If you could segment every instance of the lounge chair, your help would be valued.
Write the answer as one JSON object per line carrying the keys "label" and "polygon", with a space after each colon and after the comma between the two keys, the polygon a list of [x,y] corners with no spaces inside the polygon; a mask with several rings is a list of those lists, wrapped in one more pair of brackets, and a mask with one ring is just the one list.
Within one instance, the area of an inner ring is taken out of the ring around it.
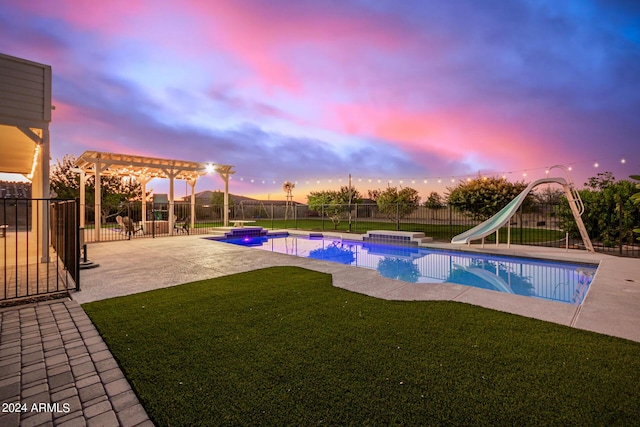
{"label": "lounge chair", "polygon": [[190,217],[188,215],[187,217],[180,221],[174,221],[174,232],[179,233],[184,233],[189,234],[190,221]]}
{"label": "lounge chair", "polygon": [[142,226],[136,229],[134,224],[132,220],[128,217],[121,217],[119,214],[116,218],[116,222],[120,225],[122,231],[126,232],[129,240],[131,239],[131,236],[136,234],[140,231],[144,231]]}

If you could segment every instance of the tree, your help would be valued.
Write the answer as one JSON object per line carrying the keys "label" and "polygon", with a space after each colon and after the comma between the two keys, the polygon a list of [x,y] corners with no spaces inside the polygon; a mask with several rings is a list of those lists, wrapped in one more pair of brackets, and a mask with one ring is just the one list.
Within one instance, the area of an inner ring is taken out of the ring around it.
{"label": "tree", "polygon": [[[625,241],[633,241],[633,233],[634,225],[640,221],[640,215],[639,210],[633,199],[638,192],[635,184],[626,180],[616,181],[612,173],[605,172],[589,179],[584,185],[588,188],[578,191],[585,207],[582,219],[588,234],[591,238],[600,242],[606,247],[612,247]],[[557,208],[557,214],[562,229],[573,237],[579,237],[579,232],[566,198]]]}
{"label": "tree", "polygon": [[80,178],[79,175],[71,170],[74,166],[76,160],[74,156],[70,155],[65,155],[62,160],[57,159],[55,164],[51,167],[50,174],[50,190],[57,198],[64,199],[73,199],[79,197]]}
{"label": "tree", "polygon": [[[631,200],[637,205],[640,205],[640,191],[636,193],[635,193],[631,196]],[[629,177],[633,179],[636,181],[640,181],[640,175],[632,175]],[[640,227],[635,229],[632,231],[637,234],[640,234]],[[640,183],[636,183],[636,189],[640,190]],[[640,237],[636,239],[640,240]]]}
{"label": "tree", "polygon": [[[220,191],[213,191],[210,198],[210,203],[214,211],[218,214],[219,218],[222,218],[223,214],[224,206],[224,192]],[[229,197],[228,204],[229,209],[232,211],[235,205],[233,199],[234,198]]]}
{"label": "tree", "polygon": [[[462,182],[453,188],[447,188],[450,192],[448,196],[449,205],[452,206],[475,220],[484,221],[497,213],[522,192],[528,185],[523,182],[516,182],[512,183],[503,178],[478,176],[478,178],[466,182]],[[532,202],[532,197],[527,197],[522,205],[524,210],[530,209]]]}
{"label": "tree", "polygon": [[549,185],[541,190],[538,191],[533,194],[533,198],[537,204],[548,205],[552,205],[554,206],[559,204],[565,196],[565,194],[563,190],[559,188],[554,188]]}
{"label": "tree", "polygon": [[351,209],[351,205],[362,202],[362,197],[358,191],[352,187],[342,186],[339,191],[327,190],[312,192],[307,196],[307,202],[310,209],[323,214],[331,219],[335,230],[342,219],[343,213],[348,212],[350,221]]}
{"label": "tree", "polygon": [[400,188],[390,186],[384,190],[378,190],[376,201],[379,211],[385,214],[390,219],[394,220],[398,225],[400,219],[403,218],[416,210],[419,205],[420,199],[418,191],[410,187]]}
{"label": "tree", "polygon": [[[101,210],[103,224],[110,217],[114,216],[120,213],[123,203],[129,201],[138,200],[142,200],[141,184],[134,178],[124,178],[116,176],[101,176]],[[64,155],[62,162],[58,159],[51,169],[50,174],[50,189],[57,194],[58,198],[70,199],[79,197],[80,191],[80,179],[79,175],[71,170],[74,166],[76,159],[73,155]],[[87,205],[95,205],[95,176],[89,175],[85,182],[85,196]]]}
{"label": "tree", "polygon": [[307,197],[307,202],[310,209],[315,211],[330,218],[334,226],[336,230],[341,218],[341,214],[345,208],[339,201],[339,194],[337,191],[327,190],[311,192]]}
{"label": "tree", "polygon": [[374,202],[377,201],[378,196],[381,190],[377,189],[378,190],[368,190],[368,198],[374,201]]}
{"label": "tree", "polygon": [[434,191],[432,191],[429,195],[427,199],[424,204],[424,206],[430,209],[441,209],[445,207],[445,202],[443,197],[438,193]]}

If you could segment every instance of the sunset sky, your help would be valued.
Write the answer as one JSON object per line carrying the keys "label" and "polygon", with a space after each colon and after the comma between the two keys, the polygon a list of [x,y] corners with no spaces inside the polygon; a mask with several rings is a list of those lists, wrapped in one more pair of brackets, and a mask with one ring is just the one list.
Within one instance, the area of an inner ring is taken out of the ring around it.
{"label": "sunset sky", "polygon": [[[393,185],[414,186],[425,199],[429,191],[446,192],[446,187],[478,174],[505,175],[508,179],[528,181],[545,176],[545,168],[557,164],[571,165],[577,186],[598,172],[613,171],[619,180],[640,172],[640,1],[527,0],[376,1],[358,0],[190,0],[172,1],[0,0],[0,52],[53,66],[52,161],[91,150],[233,164],[237,172],[229,188],[235,194],[283,199],[282,182],[296,182],[295,198],[302,201],[309,190],[339,188],[352,174],[354,186],[361,191]],[[221,188],[221,179],[207,176],[198,183],[197,191]],[[166,192],[167,181],[151,181],[155,192]],[[186,190],[177,184],[178,197]]]}

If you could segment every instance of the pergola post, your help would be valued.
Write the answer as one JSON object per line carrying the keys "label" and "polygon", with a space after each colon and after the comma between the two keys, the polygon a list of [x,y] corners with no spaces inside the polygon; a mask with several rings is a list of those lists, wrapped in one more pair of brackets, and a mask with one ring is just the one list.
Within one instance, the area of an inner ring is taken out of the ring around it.
{"label": "pergola post", "polygon": [[192,179],[188,181],[188,182],[191,187],[190,209],[190,229],[193,230],[195,225],[195,191],[196,179]]}
{"label": "pergola post", "polygon": [[95,187],[94,197],[95,201],[95,220],[94,237],[95,241],[100,242],[101,226],[101,175],[109,166],[102,163],[100,157],[94,161]]}
{"label": "pergola post", "polygon": [[170,181],[169,196],[168,219],[168,232],[171,236],[174,231],[174,196],[174,181],[179,171],[172,169],[163,169]]}
{"label": "pergola post", "polygon": [[228,228],[229,220],[229,180],[230,176],[236,172],[232,170],[233,166],[224,165],[220,165],[216,166],[216,170],[224,182],[224,203],[223,226]]}
{"label": "pergola post", "polygon": [[95,241],[100,242],[101,220],[101,167],[99,159],[95,164],[95,171],[94,202],[94,237]]}
{"label": "pergola post", "polygon": [[86,204],[86,175],[84,171],[80,169],[79,175],[80,177],[80,185],[79,189],[80,201],[80,225],[79,223],[80,228],[85,228]]}
{"label": "pergola post", "polygon": [[141,194],[142,203],[141,216],[142,214],[141,220],[142,222],[147,221],[147,208],[146,201],[147,203],[146,194],[146,185],[151,179],[151,178],[145,175],[140,175],[136,177],[139,182],[140,182],[141,186],[142,196]]}

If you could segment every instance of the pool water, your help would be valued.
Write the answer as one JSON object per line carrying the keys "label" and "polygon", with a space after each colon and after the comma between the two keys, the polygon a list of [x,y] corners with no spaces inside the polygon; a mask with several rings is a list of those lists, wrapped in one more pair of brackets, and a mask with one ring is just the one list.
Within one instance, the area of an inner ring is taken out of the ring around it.
{"label": "pool water", "polygon": [[522,295],[577,305],[582,303],[598,266],[588,264],[570,263],[472,253],[421,248],[416,246],[403,246],[326,238],[310,238],[298,236],[257,236],[223,240],[223,242],[307,258],[311,258],[377,270],[382,276],[412,283],[454,283],[502,292]]}

